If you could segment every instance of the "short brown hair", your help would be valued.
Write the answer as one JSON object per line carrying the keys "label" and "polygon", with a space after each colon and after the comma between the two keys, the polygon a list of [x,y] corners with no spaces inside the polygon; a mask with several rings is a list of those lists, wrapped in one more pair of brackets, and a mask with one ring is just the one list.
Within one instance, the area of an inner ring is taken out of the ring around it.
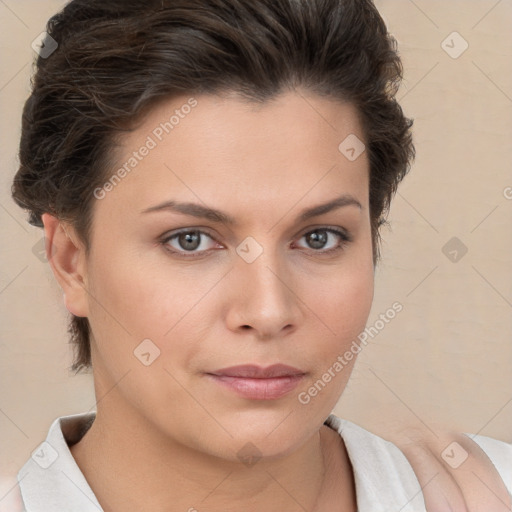
{"label": "short brown hair", "polygon": [[[50,56],[38,58],[30,96],[24,105],[19,153],[20,164],[12,189],[14,201],[30,212],[29,223],[42,227],[41,215],[46,212],[71,223],[88,249],[94,190],[103,184],[111,166],[116,135],[127,130],[160,99],[183,93],[195,94],[233,92],[250,101],[264,102],[286,89],[302,88],[328,98],[350,102],[356,106],[362,123],[370,169],[370,208],[374,261],[378,262],[380,239],[379,231],[398,185],[408,171],[415,155],[411,132],[412,120],[405,117],[395,97],[402,78],[402,66],[396,43],[371,0],[73,0],[47,22],[47,32],[59,46]],[[89,320],[71,315],[69,330],[72,343],[76,343],[75,359],[71,369],[77,373],[91,367]]]}

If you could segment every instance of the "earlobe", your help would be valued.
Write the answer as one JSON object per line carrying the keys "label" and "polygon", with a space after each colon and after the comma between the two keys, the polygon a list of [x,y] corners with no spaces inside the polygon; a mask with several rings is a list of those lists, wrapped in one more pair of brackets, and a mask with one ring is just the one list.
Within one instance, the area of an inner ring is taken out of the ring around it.
{"label": "earlobe", "polygon": [[86,267],[85,248],[71,225],[63,222],[46,212],[42,217],[44,228],[46,248],[46,254],[54,275],[64,293],[65,305],[69,312],[78,317],[88,317],[88,301]]}

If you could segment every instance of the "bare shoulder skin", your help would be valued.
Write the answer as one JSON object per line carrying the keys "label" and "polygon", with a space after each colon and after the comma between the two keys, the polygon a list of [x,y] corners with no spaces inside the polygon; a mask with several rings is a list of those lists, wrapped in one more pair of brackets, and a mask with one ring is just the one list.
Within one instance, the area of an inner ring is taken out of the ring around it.
{"label": "bare shoulder skin", "polygon": [[[401,430],[390,440],[400,448],[411,464],[423,490],[427,512],[510,512],[512,508],[512,500],[500,475],[489,458],[477,443],[464,434],[441,427],[435,428],[435,434],[427,429],[413,426]],[[446,462],[452,458],[452,463]]]}

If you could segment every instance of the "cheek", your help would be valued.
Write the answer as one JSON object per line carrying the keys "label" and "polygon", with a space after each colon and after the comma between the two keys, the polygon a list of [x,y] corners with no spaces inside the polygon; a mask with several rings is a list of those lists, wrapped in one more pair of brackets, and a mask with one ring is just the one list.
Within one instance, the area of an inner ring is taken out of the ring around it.
{"label": "cheek", "polygon": [[[149,339],[160,349],[162,357],[171,346],[175,348],[178,342],[181,350],[172,352],[174,360],[179,353],[185,358],[190,357],[195,345],[188,343],[205,311],[208,301],[202,300],[220,277],[211,272],[206,276],[200,272],[183,271],[169,267],[163,258],[155,261],[150,258],[145,259],[136,253],[105,246],[101,254],[97,253],[89,271],[90,307],[89,320],[96,340],[101,352],[117,358],[122,357],[130,363],[134,351],[143,340]],[[123,350],[127,345],[130,350]]]}
{"label": "cheek", "polygon": [[374,280],[373,265],[370,258],[364,258],[358,259],[355,255],[353,264],[341,265],[339,270],[331,273],[323,282],[323,286],[309,289],[317,289],[313,294],[309,293],[308,303],[313,305],[320,318],[324,318],[330,333],[339,341],[344,340],[355,332],[364,329],[372,304],[374,292]]}
{"label": "cheek", "polygon": [[321,313],[325,323],[329,329],[330,336],[325,337],[327,351],[331,356],[333,352],[340,353],[355,340],[364,329],[370,312],[373,295],[373,281],[360,280],[353,282],[344,280],[339,289],[332,291],[330,302],[327,293],[323,298],[323,304],[320,300],[316,302]]}
{"label": "cheek", "polygon": [[314,331],[313,340],[304,355],[311,364],[311,378],[299,389],[297,410],[311,413],[320,417],[327,416],[333,409],[346,386],[359,352],[359,342],[358,337],[364,330],[372,306],[374,286],[373,265],[361,265],[352,267],[352,272],[340,272],[337,279],[331,279],[328,286],[323,286],[323,293],[310,294],[307,304],[312,304],[319,319],[319,329]]}
{"label": "cheek", "polygon": [[[358,336],[364,331],[371,308],[373,299],[374,286],[373,265],[361,265],[351,266],[351,271],[340,271],[337,278],[332,276],[328,286],[323,286],[323,293],[318,292],[308,298],[308,303],[313,305],[314,311],[319,319],[319,328],[315,335],[315,341],[308,359],[315,362],[312,366],[314,375],[312,383],[320,379],[325,381],[322,376],[329,380],[328,389],[322,393],[323,398],[319,402],[325,401],[324,405],[327,409],[334,405],[346,384],[357,358],[359,342]],[[332,379],[325,373],[330,371]],[[339,356],[342,360],[340,368]],[[349,352],[348,357],[343,357]]]}
{"label": "cheek", "polygon": [[122,250],[121,246],[112,247],[105,244],[95,254],[89,266],[88,278],[89,296],[89,318],[95,339],[98,344],[103,340],[108,340],[108,346],[123,345],[130,345],[132,350],[145,338],[151,338],[164,329],[162,323],[169,323],[173,320],[161,314],[161,293],[166,283],[157,282],[151,274],[151,269],[135,254]]}

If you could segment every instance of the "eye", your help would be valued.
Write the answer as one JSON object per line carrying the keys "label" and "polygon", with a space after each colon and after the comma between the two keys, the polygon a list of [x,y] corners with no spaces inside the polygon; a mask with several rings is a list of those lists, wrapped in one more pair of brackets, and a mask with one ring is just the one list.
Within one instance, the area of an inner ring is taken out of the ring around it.
{"label": "eye", "polygon": [[[322,227],[306,233],[300,239],[305,239],[307,244],[312,248],[314,252],[321,254],[329,254],[344,249],[345,245],[352,241],[351,236],[344,230],[336,228],[332,228]],[[331,243],[329,243],[329,238],[331,238]],[[331,247],[324,248],[330,245]]]}
{"label": "eye", "polygon": [[[166,250],[179,257],[188,258],[200,257],[212,250],[212,246],[208,247],[208,240],[220,245],[213,237],[204,231],[197,229],[189,229],[170,234],[165,236],[161,241]],[[345,245],[352,241],[351,236],[343,229],[328,227],[321,227],[306,233],[299,238],[306,239],[309,249],[316,254],[322,255],[326,254],[330,254],[344,249]]]}
{"label": "eye", "polygon": [[212,240],[214,239],[206,232],[199,230],[185,230],[163,238],[162,243],[166,249],[183,257],[195,257],[200,256],[204,253],[209,251],[209,248],[204,245],[205,238]]}

